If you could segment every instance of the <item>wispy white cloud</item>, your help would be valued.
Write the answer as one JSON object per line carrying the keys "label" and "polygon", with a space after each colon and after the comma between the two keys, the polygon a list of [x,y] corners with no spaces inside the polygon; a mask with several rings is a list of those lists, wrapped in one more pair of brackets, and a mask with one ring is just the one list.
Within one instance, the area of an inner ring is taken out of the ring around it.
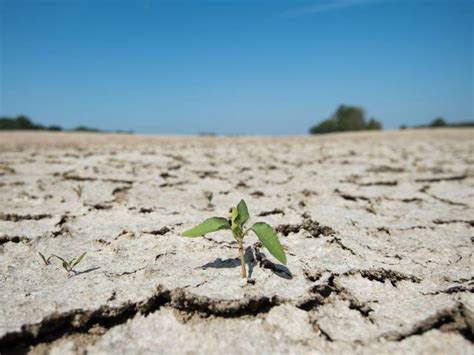
{"label": "wispy white cloud", "polygon": [[377,3],[386,2],[390,0],[325,0],[317,3],[296,9],[287,11],[281,14],[284,17],[294,17],[312,14],[328,12],[353,7],[372,4]]}

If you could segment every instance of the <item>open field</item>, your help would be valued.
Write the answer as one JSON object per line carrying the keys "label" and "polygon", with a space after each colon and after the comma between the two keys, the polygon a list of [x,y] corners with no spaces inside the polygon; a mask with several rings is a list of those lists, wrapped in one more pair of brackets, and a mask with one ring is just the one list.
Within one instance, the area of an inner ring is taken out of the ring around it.
{"label": "open field", "polygon": [[[313,137],[167,137],[128,135],[60,133],[0,133],[0,353],[112,354],[139,353],[375,353],[473,353],[474,305],[474,130],[448,129],[341,134]],[[227,232],[218,232],[203,238],[187,239],[178,234],[213,214],[224,216],[242,197],[247,201],[252,219],[266,221],[277,228],[288,257],[287,268],[277,263],[257,242],[255,237],[246,238],[246,259],[252,282],[245,283],[241,280],[237,246]],[[56,260],[46,267],[37,252],[72,257],[88,253],[69,278]]]}

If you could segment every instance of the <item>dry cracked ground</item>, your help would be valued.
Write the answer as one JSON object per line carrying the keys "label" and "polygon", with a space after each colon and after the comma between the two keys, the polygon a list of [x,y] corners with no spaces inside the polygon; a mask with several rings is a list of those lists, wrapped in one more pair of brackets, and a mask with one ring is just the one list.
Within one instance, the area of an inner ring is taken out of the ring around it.
{"label": "dry cracked ground", "polygon": [[[444,130],[346,134],[312,137],[162,137],[102,134],[44,133],[1,133],[0,141],[0,353],[66,354],[227,353],[368,353],[473,354],[474,324],[473,232],[474,224],[474,130]],[[253,236],[246,238],[246,260],[251,279],[245,283],[241,280],[237,246],[225,231],[194,239],[180,237],[181,232],[210,216],[223,215],[243,197],[247,201],[253,221],[266,221],[277,228],[288,257],[288,267],[278,264]],[[85,258],[68,277],[57,260],[46,266],[38,252],[73,258],[87,251]]]}

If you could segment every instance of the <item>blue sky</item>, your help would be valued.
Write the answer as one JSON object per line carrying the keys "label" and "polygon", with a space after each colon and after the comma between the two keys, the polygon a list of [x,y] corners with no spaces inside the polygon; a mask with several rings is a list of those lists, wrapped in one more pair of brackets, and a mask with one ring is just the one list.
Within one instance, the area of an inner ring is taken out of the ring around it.
{"label": "blue sky", "polygon": [[247,134],[305,134],[310,126],[328,117],[340,103],[359,105],[366,108],[368,116],[380,119],[386,128],[426,123],[440,115],[451,121],[474,119],[473,74],[473,52],[474,0],[358,0],[296,1],[271,0],[161,1],[142,0],[128,1],[98,0],[0,0],[1,39],[0,66],[0,115],[24,114],[43,124],[59,124],[68,129],[83,124],[103,129],[120,129],[146,133],[189,134],[204,132]]}

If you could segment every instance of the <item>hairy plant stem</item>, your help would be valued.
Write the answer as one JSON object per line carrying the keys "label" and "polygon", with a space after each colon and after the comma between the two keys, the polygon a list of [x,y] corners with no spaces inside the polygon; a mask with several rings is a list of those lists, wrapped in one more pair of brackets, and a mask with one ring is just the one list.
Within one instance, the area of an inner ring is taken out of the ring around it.
{"label": "hairy plant stem", "polygon": [[238,239],[239,248],[239,252],[241,261],[242,273],[242,278],[247,278],[245,263],[244,252],[243,244],[243,240],[242,239]]}

